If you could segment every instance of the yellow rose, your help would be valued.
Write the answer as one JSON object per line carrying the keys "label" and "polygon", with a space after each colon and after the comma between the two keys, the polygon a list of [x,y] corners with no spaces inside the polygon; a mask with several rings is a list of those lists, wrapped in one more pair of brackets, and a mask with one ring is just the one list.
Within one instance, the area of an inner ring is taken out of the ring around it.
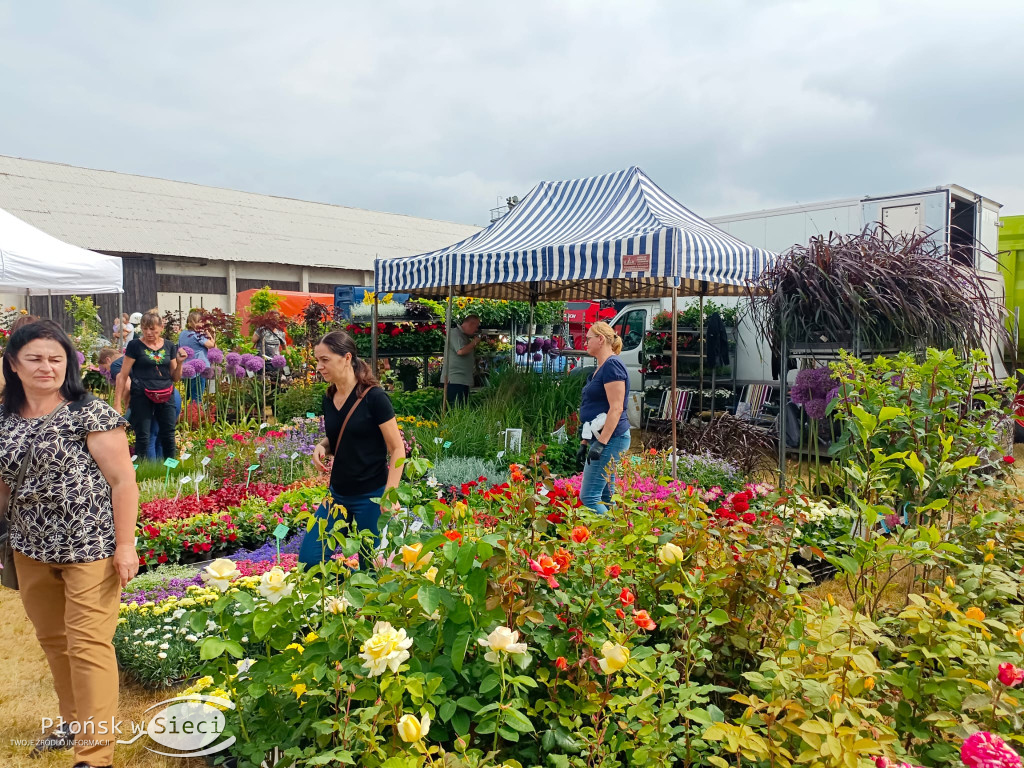
{"label": "yellow rose", "polygon": [[868,691],[872,690],[875,686],[875,677],[867,676],[864,681],[864,689]]}
{"label": "yellow rose", "polygon": [[406,714],[398,722],[396,727],[400,737],[405,741],[409,743],[417,742],[425,738],[429,731],[431,722],[428,714],[425,714],[419,720],[413,715]]}
{"label": "yellow rose", "polygon": [[513,655],[526,653],[528,648],[527,644],[518,642],[520,633],[504,626],[499,626],[493,630],[486,639],[478,639],[478,644],[491,649],[485,655],[486,660],[496,664],[499,660],[499,652]]}
{"label": "yellow rose", "polygon": [[404,545],[401,550],[402,558],[404,566],[409,570],[423,568],[432,558],[434,552],[429,552],[425,557],[420,557],[423,547],[422,542],[410,545]]}
{"label": "yellow rose", "polygon": [[203,569],[202,577],[205,583],[217,588],[222,592],[226,591],[233,580],[241,576],[234,562],[225,558],[221,558],[214,561]]}
{"label": "yellow rose", "polygon": [[436,567],[432,566],[424,574],[425,578],[433,583],[436,582],[436,578],[438,571]]}
{"label": "yellow rose", "polygon": [[325,610],[331,614],[338,615],[345,612],[351,605],[349,601],[344,597],[339,598],[333,596],[326,599]]}
{"label": "yellow rose", "polygon": [[630,650],[626,647],[606,640],[601,649],[602,657],[598,662],[602,670],[606,674],[611,674],[621,670],[628,664],[630,657]]}
{"label": "yellow rose", "polygon": [[965,616],[969,619],[975,620],[980,622],[984,621],[986,614],[979,608],[973,606],[965,612]]}
{"label": "yellow rose", "polygon": [[267,599],[270,603],[275,604],[285,597],[291,594],[294,588],[294,584],[287,582],[287,574],[279,567],[275,567],[261,575],[258,591],[261,595]]}
{"label": "yellow rose", "polygon": [[670,566],[677,564],[682,563],[685,557],[682,549],[677,545],[671,542],[669,542],[662,546],[658,553],[659,560],[665,565]]}
{"label": "yellow rose", "polygon": [[411,657],[408,649],[412,644],[412,639],[407,636],[404,629],[396,629],[388,622],[377,622],[374,628],[374,633],[361,647],[360,658],[364,659],[363,666],[368,669],[370,677],[381,675],[388,667],[393,672],[397,673],[401,664]]}

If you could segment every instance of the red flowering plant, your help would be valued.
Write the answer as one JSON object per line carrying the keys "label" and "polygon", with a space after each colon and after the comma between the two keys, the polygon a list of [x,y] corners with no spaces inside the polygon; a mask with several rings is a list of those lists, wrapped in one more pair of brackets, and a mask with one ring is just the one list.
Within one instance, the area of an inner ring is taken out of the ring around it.
{"label": "red flowering plant", "polygon": [[261,481],[247,484],[242,483],[226,484],[217,489],[205,494],[195,495],[183,495],[177,498],[159,499],[144,503],[140,506],[139,523],[159,523],[172,520],[189,518],[201,514],[216,514],[238,506],[246,498],[257,497],[269,502],[273,501],[287,486]]}
{"label": "red flowering plant", "polygon": [[[438,322],[377,322],[378,347],[381,351],[415,353],[441,353],[444,347],[444,325]],[[371,323],[351,323],[345,326],[345,330],[353,337],[360,355],[370,356],[373,329]]]}

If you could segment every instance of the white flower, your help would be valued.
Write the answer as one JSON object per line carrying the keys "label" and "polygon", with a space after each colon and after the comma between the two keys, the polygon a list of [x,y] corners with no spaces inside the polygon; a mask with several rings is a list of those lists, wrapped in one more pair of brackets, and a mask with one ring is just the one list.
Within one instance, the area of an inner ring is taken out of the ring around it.
{"label": "white flower", "polygon": [[436,488],[439,486],[439,482],[434,476],[429,476],[426,482],[427,486],[431,488]]}
{"label": "white flower", "polygon": [[518,642],[520,633],[504,626],[499,626],[493,630],[486,639],[478,639],[479,645],[492,649],[485,654],[485,660],[495,663],[499,661],[499,653],[505,653],[514,655],[526,653],[528,649],[527,644]]}
{"label": "white flower", "polygon": [[138,636],[138,635],[142,634],[142,629],[135,629],[133,633],[134,636]]}
{"label": "white flower", "polygon": [[236,666],[238,670],[239,675],[246,673],[256,661],[252,659],[247,658],[236,662]]}
{"label": "white flower", "polygon": [[226,591],[233,580],[242,576],[234,562],[225,558],[221,558],[214,561],[203,569],[202,576],[204,582],[218,589],[222,592]]}
{"label": "white flower", "polygon": [[287,574],[279,567],[275,567],[261,575],[258,591],[261,595],[267,599],[270,603],[275,604],[292,593],[294,587],[294,583],[287,583]]}
{"label": "white flower", "polygon": [[361,647],[359,656],[364,660],[363,666],[369,670],[369,677],[382,675],[387,668],[396,673],[403,662],[410,658],[410,654],[407,649],[412,646],[412,639],[407,636],[404,629],[396,629],[388,622],[376,622],[373,634]]}
{"label": "white flower", "polygon": [[169,644],[167,643],[163,643],[158,647],[162,650],[168,650],[169,648]]}
{"label": "white flower", "polygon": [[189,642],[196,642],[198,639],[196,635],[190,633],[190,634],[186,635],[185,640]]}
{"label": "white flower", "polygon": [[156,645],[156,641],[148,640],[144,642],[144,646],[151,647]]}
{"label": "white flower", "polygon": [[248,643],[249,639],[248,636],[243,636],[240,641],[242,643]]}
{"label": "white flower", "polygon": [[172,634],[170,633],[166,633],[162,636],[164,640],[165,639],[168,639],[172,637]]}
{"label": "white flower", "polygon": [[325,601],[325,610],[329,613],[336,615],[344,613],[352,604],[343,596],[340,598],[332,596]]}
{"label": "white flower", "polygon": [[167,654],[164,652],[160,652],[157,654],[160,659],[165,659],[167,658]]}
{"label": "white flower", "polygon": [[172,616],[175,620],[179,619],[186,613],[185,609],[179,608],[173,612]]}

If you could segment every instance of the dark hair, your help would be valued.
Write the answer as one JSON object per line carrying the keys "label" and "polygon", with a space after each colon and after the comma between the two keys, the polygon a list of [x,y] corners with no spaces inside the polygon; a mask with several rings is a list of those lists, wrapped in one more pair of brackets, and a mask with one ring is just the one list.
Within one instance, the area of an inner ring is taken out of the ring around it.
{"label": "dark hair", "polygon": [[142,315],[143,316],[140,324],[143,329],[154,328],[163,324],[164,320],[159,314],[157,310],[151,310]]}
{"label": "dark hair", "polygon": [[[352,363],[356,378],[356,389],[365,390],[375,386],[379,386],[379,382],[373,373],[368,363],[358,357],[358,352],[353,338],[347,332],[336,330],[326,334],[318,341],[317,345],[323,344],[333,353],[343,357],[348,354],[352,354]],[[331,384],[327,391],[327,397],[333,397],[337,390],[335,385]]]}
{"label": "dark hair", "polygon": [[20,414],[26,404],[25,390],[20,379],[11,366],[11,362],[28,343],[39,339],[47,339],[55,341],[63,347],[66,357],[66,367],[65,378],[60,389],[61,396],[68,402],[77,402],[86,392],[82,382],[77,353],[70,339],[60,326],[51,320],[45,319],[23,325],[11,335],[3,357],[3,372],[6,384],[2,397],[3,410],[8,414]]}

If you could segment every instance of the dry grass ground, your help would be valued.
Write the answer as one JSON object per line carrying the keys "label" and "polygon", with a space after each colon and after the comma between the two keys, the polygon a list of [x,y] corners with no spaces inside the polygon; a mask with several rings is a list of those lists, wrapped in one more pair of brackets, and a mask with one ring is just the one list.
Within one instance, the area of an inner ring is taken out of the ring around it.
{"label": "dry grass ground", "polygon": [[[55,718],[58,713],[57,701],[46,662],[16,592],[0,589],[0,614],[6,619],[0,627],[4,679],[0,684],[0,768],[70,768],[74,763],[70,752],[49,753],[40,759],[32,760],[28,758],[29,747],[12,745],[16,741],[38,738],[42,717]],[[169,758],[149,753],[142,744],[145,738],[135,745],[118,747],[115,758],[116,768],[199,768],[206,765],[202,759]],[[141,721],[147,707],[168,697],[169,692],[147,690],[127,682],[122,682],[119,716],[123,722]],[[902,603],[913,583],[913,573],[909,569],[890,586],[891,601]],[[822,599],[831,592],[841,602],[845,591],[839,584],[828,582],[805,594]],[[1017,482],[1024,488],[1024,443],[1015,446]]]}

